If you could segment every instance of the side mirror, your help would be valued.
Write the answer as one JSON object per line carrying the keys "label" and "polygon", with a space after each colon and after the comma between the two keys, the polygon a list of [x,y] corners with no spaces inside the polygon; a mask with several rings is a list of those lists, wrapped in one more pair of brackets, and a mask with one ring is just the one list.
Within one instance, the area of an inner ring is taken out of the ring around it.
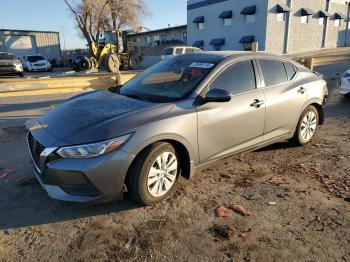
{"label": "side mirror", "polygon": [[206,102],[229,102],[231,99],[231,95],[228,91],[223,89],[215,88],[216,89],[212,89],[207,92],[205,99]]}

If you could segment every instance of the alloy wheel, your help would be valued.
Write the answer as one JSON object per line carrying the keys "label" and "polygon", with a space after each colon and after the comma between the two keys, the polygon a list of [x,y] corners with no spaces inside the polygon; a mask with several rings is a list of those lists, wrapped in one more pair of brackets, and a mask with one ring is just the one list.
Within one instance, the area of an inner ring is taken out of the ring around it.
{"label": "alloy wheel", "polygon": [[170,152],[162,152],[156,159],[153,163],[149,171],[147,180],[147,184],[148,192],[154,197],[160,197],[166,194],[172,187],[176,180],[178,169],[178,162],[176,157],[174,153]]}
{"label": "alloy wheel", "polygon": [[317,126],[317,116],[314,111],[309,111],[304,117],[300,126],[300,133],[301,139],[305,142],[307,142],[311,140],[315,133]]}

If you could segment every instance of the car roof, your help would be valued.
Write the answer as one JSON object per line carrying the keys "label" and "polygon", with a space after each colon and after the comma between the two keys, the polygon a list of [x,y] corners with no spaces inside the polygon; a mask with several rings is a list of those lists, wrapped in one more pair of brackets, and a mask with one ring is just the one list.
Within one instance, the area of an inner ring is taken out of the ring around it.
{"label": "car roof", "polygon": [[182,46],[180,45],[178,46],[169,46],[164,48],[164,49],[171,48],[197,48],[198,50],[198,47],[189,46],[183,45]]}
{"label": "car roof", "polygon": [[205,52],[197,53],[193,53],[185,54],[178,56],[180,58],[197,60],[201,61],[214,62],[218,63],[224,60],[231,60],[240,58],[244,57],[249,58],[259,58],[259,57],[271,59],[281,59],[286,61],[290,61],[291,60],[286,57],[285,57],[268,53],[264,52],[239,51],[238,51],[203,51]]}

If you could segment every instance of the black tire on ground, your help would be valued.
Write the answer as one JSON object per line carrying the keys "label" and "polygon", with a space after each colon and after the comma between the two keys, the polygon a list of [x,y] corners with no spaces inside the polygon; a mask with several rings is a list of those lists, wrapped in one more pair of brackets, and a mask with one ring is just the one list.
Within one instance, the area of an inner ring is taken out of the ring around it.
{"label": "black tire on ground", "polygon": [[[180,173],[180,161],[178,156],[174,148],[171,144],[164,142],[158,142],[148,147],[137,156],[130,169],[127,176],[125,181],[127,189],[131,197],[138,202],[142,204],[148,205],[152,205],[160,202],[166,198],[171,192],[175,185]],[[177,172],[176,179],[174,183],[166,194],[160,197],[155,197],[150,194],[148,190],[147,182],[148,176],[149,171],[157,157],[164,152],[170,152],[174,154],[178,162]]]}
{"label": "black tire on ground", "polygon": [[81,70],[90,70],[91,68],[91,62],[89,58],[87,57],[85,57],[81,60],[80,65]]}
{"label": "black tire on ground", "polygon": [[98,62],[96,58],[92,57],[90,57],[91,66],[91,70],[92,69],[98,68],[97,67]]}
{"label": "black tire on ground", "polygon": [[[299,146],[303,146],[311,142],[313,138],[317,131],[319,123],[319,114],[317,110],[314,106],[311,105],[307,107],[301,115],[295,132],[294,136],[291,140],[292,143]],[[304,140],[301,135],[301,130],[302,130],[301,126],[305,116],[309,113],[310,112],[311,112],[315,113],[316,117],[316,129],[313,134],[311,138],[307,141]]]}
{"label": "black tire on ground", "polygon": [[120,62],[118,56],[115,54],[107,54],[104,59],[104,65],[105,69],[109,72],[115,73],[119,71],[120,66]]}
{"label": "black tire on ground", "polygon": [[348,93],[344,95],[346,98],[350,98],[350,93]]}
{"label": "black tire on ground", "polygon": [[24,77],[24,73],[22,72],[17,75],[20,77]]}

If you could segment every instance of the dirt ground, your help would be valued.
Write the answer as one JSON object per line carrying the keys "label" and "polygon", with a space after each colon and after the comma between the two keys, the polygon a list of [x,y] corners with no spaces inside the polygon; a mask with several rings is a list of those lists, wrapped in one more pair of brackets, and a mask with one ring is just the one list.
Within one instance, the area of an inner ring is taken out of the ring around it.
{"label": "dirt ground", "polygon": [[[350,102],[336,95],[336,80],[331,78],[330,83],[333,87],[325,125],[321,127],[312,143],[304,147],[294,147],[284,142],[259,150],[226,159],[199,173],[191,180],[180,179],[178,186],[168,199],[162,203],[151,207],[143,207],[130,200],[126,194],[122,201],[96,206],[67,203],[50,199],[34,179],[17,183],[16,178],[32,173],[25,145],[25,127],[0,128],[0,167],[16,171],[0,181],[0,261],[88,261],[92,260],[107,261],[177,261],[350,261],[350,114],[347,114]],[[228,209],[233,205],[238,205],[250,212],[251,216],[243,216]],[[229,217],[217,217],[218,206]],[[345,104],[343,111],[334,105]]]}

